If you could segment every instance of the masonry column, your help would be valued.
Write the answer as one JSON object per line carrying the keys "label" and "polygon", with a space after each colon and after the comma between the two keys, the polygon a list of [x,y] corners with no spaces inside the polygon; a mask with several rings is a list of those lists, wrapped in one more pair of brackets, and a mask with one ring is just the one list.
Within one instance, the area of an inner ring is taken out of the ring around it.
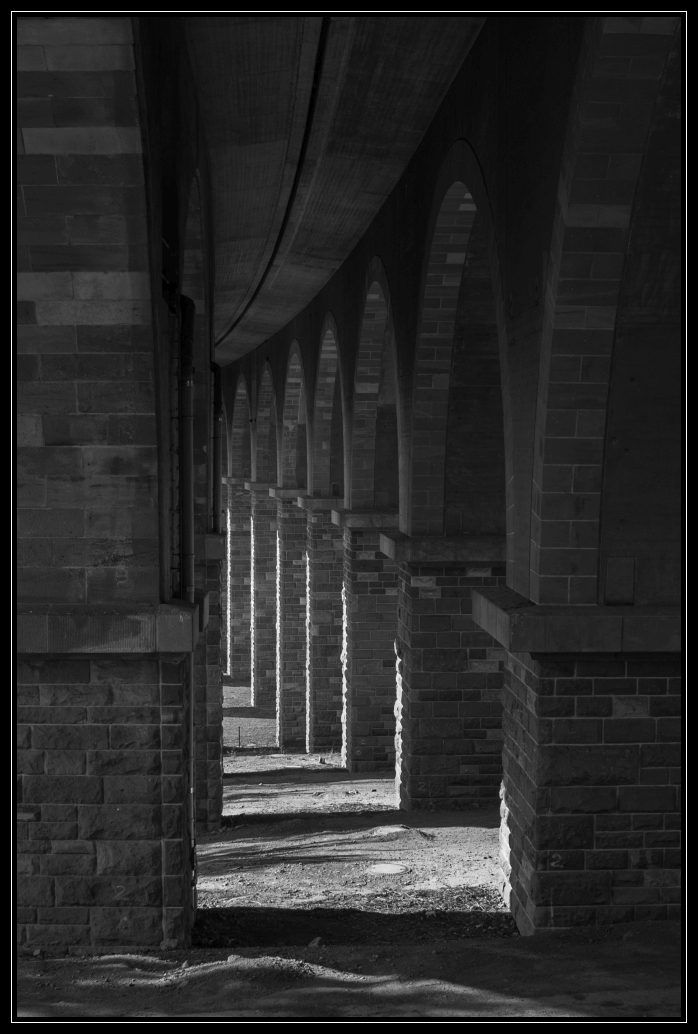
{"label": "masonry column", "polygon": [[306,748],[308,752],[340,751],[342,747],[342,640],[343,532],[332,523],[331,512],[343,503],[339,498],[322,499],[311,497],[298,497],[297,504],[307,512],[307,594],[306,715],[307,727]]}
{"label": "masonry column", "polygon": [[227,621],[228,641],[228,665],[226,674],[233,685],[251,686],[251,569],[250,565],[251,547],[251,494],[245,487],[245,478],[224,477],[228,495],[227,522],[227,585],[226,596],[228,616]]}
{"label": "masonry column", "polygon": [[272,488],[268,491],[277,504],[278,552],[277,577],[277,697],[276,710],[278,745],[285,751],[304,752],[306,748],[306,638],[307,521],[306,513],[295,504],[301,489]]}
{"label": "masonry column", "polygon": [[680,918],[681,818],[679,814],[681,685],[680,618],[679,607],[539,607],[510,589],[483,589],[474,594],[474,619],[506,648],[504,696],[504,759],[500,836],[503,891],[522,934],[543,928]]}
{"label": "masonry column", "polygon": [[252,706],[260,708],[276,708],[276,577],[277,555],[277,502],[269,496],[269,483],[248,482],[244,483],[251,496],[251,548],[250,552],[252,590],[251,637],[252,673]]}
{"label": "masonry column", "polygon": [[195,654],[196,819],[198,832],[216,831],[220,827],[222,808],[223,743],[222,736],[223,707],[221,674],[220,599],[221,570],[226,544],[224,535],[209,533],[196,538],[195,586],[200,619],[199,627],[200,635]]}
{"label": "masonry column", "polygon": [[169,548],[158,512],[169,477],[166,473],[168,410],[169,317],[162,301],[151,301],[148,219],[131,18],[60,17],[18,18],[18,321],[18,613],[17,617],[19,750],[18,759],[18,942],[28,947],[104,950],[186,946],[193,917],[190,770],[189,669],[199,633],[198,608],[182,602],[170,603]]}
{"label": "masonry column", "polygon": [[469,538],[412,538],[395,533],[381,535],[381,548],[398,563],[398,634],[396,643],[398,686],[396,706],[396,784],[400,808],[437,810],[480,807],[497,804],[501,773],[501,691],[504,654],[500,645],[472,621],[472,588],[505,583],[504,540],[493,537]]}
{"label": "masonry column", "polygon": [[395,705],[396,693],[394,644],[397,634],[398,567],[380,549],[380,529],[398,528],[398,515],[365,512],[333,511],[333,522],[344,529],[343,705],[342,714],[343,741],[342,758],[349,771],[375,771],[394,770]]}

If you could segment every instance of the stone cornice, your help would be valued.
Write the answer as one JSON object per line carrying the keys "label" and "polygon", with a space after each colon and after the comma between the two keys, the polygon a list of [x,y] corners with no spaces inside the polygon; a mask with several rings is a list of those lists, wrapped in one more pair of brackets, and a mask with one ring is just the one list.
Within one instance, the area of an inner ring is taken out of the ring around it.
{"label": "stone cornice", "polygon": [[352,529],[379,529],[383,528],[396,530],[399,526],[399,513],[395,512],[360,511],[338,509],[332,509],[332,522],[340,527]]}
{"label": "stone cornice", "polygon": [[303,496],[304,490],[297,487],[293,488],[283,487],[278,487],[274,486],[269,488],[269,496],[273,498],[285,500],[291,500],[295,501],[298,498]]}
{"label": "stone cornice", "polygon": [[56,654],[85,653],[109,654],[130,653],[173,653],[190,652],[195,648],[199,633],[199,605],[177,600],[166,604],[71,605],[53,604],[34,606],[19,606],[17,616],[17,652],[31,654],[51,653]]}
{"label": "stone cornice", "polygon": [[681,648],[681,615],[679,607],[663,606],[539,606],[509,588],[484,587],[473,590],[473,620],[511,653],[567,653],[678,652]]}
{"label": "stone cornice", "polygon": [[248,491],[253,492],[257,492],[266,496],[269,494],[269,489],[277,487],[270,482],[254,482],[248,479],[249,480],[244,481],[244,488]]}
{"label": "stone cornice", "polygon": [[301,496],[297,496],[296,505],[301,508],[314,511],[335,510],[342,506],[344,500],[340,497],[334,497],[324,498],[309,496]]}
{"label": "stone cornice", "polygon": [[505,537],[501,536],[413,537],[397,532],[381,533],[380,550],[396,562],[421,563],[503,563],[505,559]]}

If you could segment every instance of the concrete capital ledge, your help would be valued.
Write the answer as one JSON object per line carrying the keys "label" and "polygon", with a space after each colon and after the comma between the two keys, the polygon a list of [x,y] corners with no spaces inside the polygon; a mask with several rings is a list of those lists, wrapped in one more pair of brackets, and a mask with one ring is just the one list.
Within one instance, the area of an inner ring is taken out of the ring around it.
{"label": "concrete capital ledge", "polygon": [[302,496],[304,490],[297,487],[293,488],[284,487],[269,487],[269,496],[273,498],[285,500],[294,500]]}
{"label": "concrete capital ledge", "polygon": [[207,533],[209,534],[195,537],[195,557],[197,561],[208,560],[224,560],[226,553],[226,533]]}
{"label": "concrete capital ledge", "polygon": [[310,496],[297,496],[296,505],[302,509],[322,511],[327,510],[336,510],[343,505],[343,499],[340,497],[323,498]]}
{"label": "concrete capital ledge", "polygon": [[378,529],[385,528],[390,529],[399,527],[399,513],[395,512],[357,511],[337,509],[333,509],[331,515],[332,522],[340,527],[352,529]]}
{"label": "concrete capital ledge", "polygon": [[485,587],[472,590],[472,619],[511,653],[610,653],[679,652],[681,648],[681,616],[679,607],[661,606],[539,606],[509,588]]}
{"label": "concrete capital ledge", "polygon": [[268,482],[253,482],[247,479],[244,483],[244,488],[248,491],[253,492],[257,492],[266,496],[269,494],[269,488],[277,487]]}
{"label": "concrete capital ledge", "polygon": [[249,478],[242,477],[222,476],[221,480],[223,484],[235,486],[246,486],[249,482]]}
{"label": "concrete capital ledge", "polygon": [[506,545],[504,536],[500,536],[416,537],[409,536],[399,532],[381,533],[380,540],[380,550],[396,562],[421,563],[450,563],[475,562],[504,563]]}
{"label": "concrete capital ledge", "polygon": [[168,653],[191,652],[196,646],[199,633],[199,606],[182,601],[175,601],[165,604],[66,605],[56,604],[19,606],[17,616],[17,652],[28,654],[52,653],[57,654],[84,653],[110,654],[119,653]]}

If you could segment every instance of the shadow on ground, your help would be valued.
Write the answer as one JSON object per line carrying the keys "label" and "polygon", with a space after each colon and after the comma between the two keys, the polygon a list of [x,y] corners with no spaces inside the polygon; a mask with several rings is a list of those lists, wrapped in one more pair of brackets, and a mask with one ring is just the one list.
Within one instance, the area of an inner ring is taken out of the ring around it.
{"label": "shadow on ground", "polygon": [[436,942],[431,945],[383,947],[377,944],[313,948],[243,949],[235,953],[202,949],[78,958],[21,958],[18,968],[18,1015],[20,1019],[101,1017],[302,1018],[362,1017],[385,1020],[393,1017],[526,1019],[531,1018],[591,1018],[677,1019],[681,1017],[681,941],[678,923],[651,923],[548,935],[525,938]]}
{"label": "shadow on ground", "polygon": [[443,894],[423,895],[426,899],[416,911],[383,912],[373,908],[310,908],[306,909],[251,907],[208,908],[199,910],[193,933],[193,944],[200,947],[304,946],[319,936],[328,945],[416,944],[456,938],[477,937],[513,937],[518,935],[512,916],[500,909],[489,908],[489,896],[480,888],[463,888],[459,894],[452,893],[446,901]]}

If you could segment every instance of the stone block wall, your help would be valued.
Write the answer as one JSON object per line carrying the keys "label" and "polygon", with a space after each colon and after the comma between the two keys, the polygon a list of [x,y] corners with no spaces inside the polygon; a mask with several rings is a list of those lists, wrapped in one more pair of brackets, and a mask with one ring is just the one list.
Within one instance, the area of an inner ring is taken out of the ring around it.
{"label": "stone block wall", "polygon": [[680,763],[681,663],[678,654],[619,654],[553,655],[515,653],[507,655],[504,697],[504,775],[502,787],[501,863],[504,875],[503,889],[523,933],[543,928],[671,918],[679,918],[681,847],[679,804]]}
{"label": "stone block wall", "polygon": [[221,671],[221,627],[220,602],[221,560],[203,560],[196,563],[195,572],[197,592],[209,593],[209,617],[205,628],[201,634],[195,652],[195,717],[196,771],[195,775],[197,832],[210,832],[219,828],[222,810],[223,740],[222,735],[223,705]]}
{"label": "stone block wall", "polygon": [[229,580],[227,592],[228,626],[230,639],[229,652],[230,661],[227,673],[235,685],[251,686],[251,531],[251,495],[245,488],[243,479],[227,478],[228,502],[228,557]]}
{"label": "stone block wall", "polygon": [[342,746],[342,663],[341,659],[343,615],[342,595],[343,573],[343,531],[332,523],[329,509],[307,510],[307,547],[308,561],[306,703],[307,727],[307,751],[312,752],[327,750],[341,751]]}
{"label": "stone block wall", "polygon": [[380,551],[380,530],[373,528],[360,529],[344,528],[344,552],[343,693],[343,760],[350,771],[394,771],[395,701],[396,697],[394,645],[397,633],[397,565]]}
{"label": "stone block wall", "polygon": [[278,556],[277,569],[277,691],[276,711],[278,744],[285,751],[304,751],[306,743],[306,616],[307,544],[306,513],[295,505],[295,499],[277,499]]}
{"label": "stone block wall", "polygon": [[264,708],[274,708],[276,703],[276,611],[277,507],[276,500],[270,498],[267,484],[250,488],[252,529],[251,540],[251,561],[252,581],[251,648],[253,677],[252,694],[252,706]]}
{"label": "stone block wall", "polygon": [[18,586],[20,600],[75,602],[158,599],[159,575],[156,493],[156,443],[150,289],[146,244],[146,212],[141,137],[138,123],[131,28],[129,18],[19,18],[18,23],[18,366],[19,571]]}
{"label": "stone block wall", "polygon": [[19,657],[17,697],[19,727],[17,827],[18,863],[18,941],[30,947],[98,948],[103,950],[188,943],[192,914],[191,868],[186,802],[188,751],[187,660],[181,656],[144,656],[54,657]]}
{"label": "stone block wall", "polygon": [[490,805],[497,801],[502,769],[502,687],[505,653],[496,641],[472,621],[472,589],[479,586],[505,584],[505,568],[503,563],[399,563],[398,632],[397,642],[399,687],[398,709],[400,744],[395,765],[399,805],[408,810],[469,808]]}

